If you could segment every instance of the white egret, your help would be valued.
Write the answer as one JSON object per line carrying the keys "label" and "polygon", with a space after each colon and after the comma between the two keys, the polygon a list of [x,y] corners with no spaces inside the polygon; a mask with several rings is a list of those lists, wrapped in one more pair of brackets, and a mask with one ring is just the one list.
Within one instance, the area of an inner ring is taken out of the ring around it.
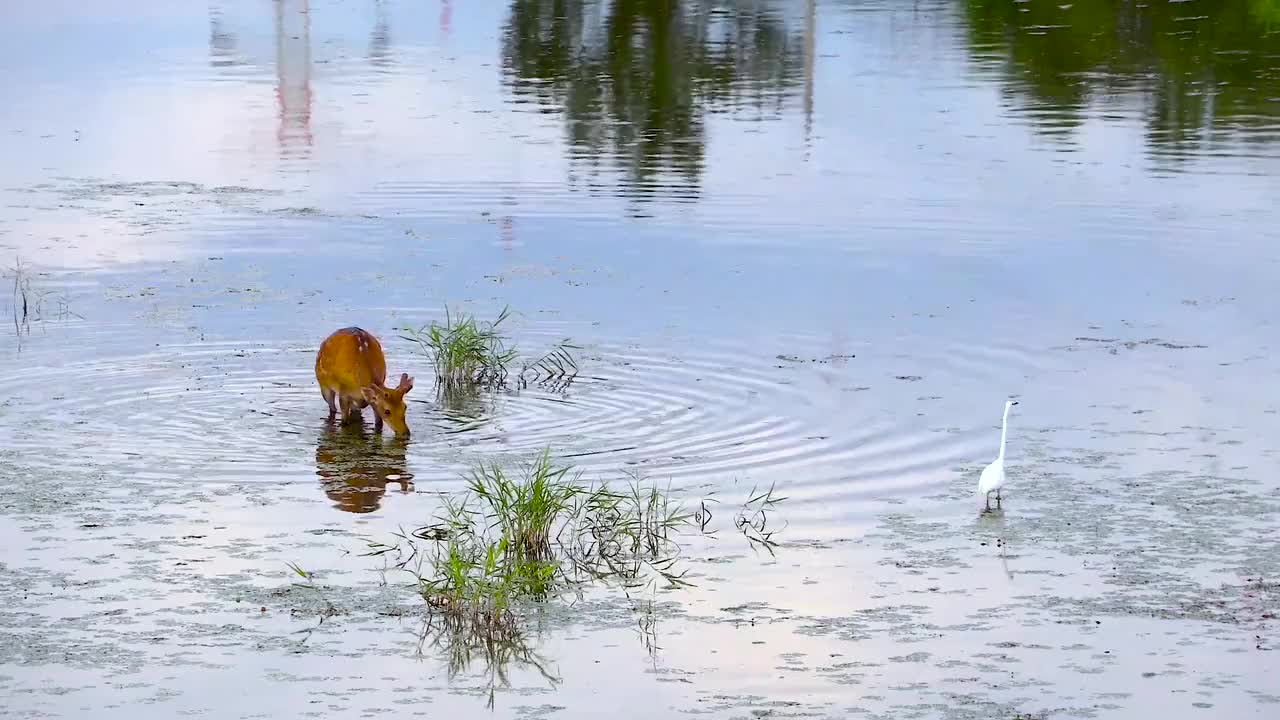
{"label": "white egret", "polygon": [[978,492],[986,496],[986,508],[990,510],[990,497],[992,493],[996,493],[997,507],[1001,507],[1000,489],[1004,483],[1005,477],[1004,466],[1009,412],[1012,406],[1018,405],[1018,401],[1006,401],[1003,418],[999,456],[987,466],[981,473],[978,485]]}

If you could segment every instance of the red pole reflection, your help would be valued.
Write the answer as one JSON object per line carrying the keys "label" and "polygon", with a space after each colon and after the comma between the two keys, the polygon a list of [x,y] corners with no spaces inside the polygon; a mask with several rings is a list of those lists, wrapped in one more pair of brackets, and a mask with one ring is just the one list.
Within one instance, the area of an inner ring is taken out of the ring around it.
{"label": "red pole reflection", "polygon": [[279,120],[277,139],[283,153],[299,137],[308,149],[313,145],[313,138],[310,125],[312,105],[310,41],[310,17],[309,0],[275,0],[276,12],[277,80],[276,92]]}

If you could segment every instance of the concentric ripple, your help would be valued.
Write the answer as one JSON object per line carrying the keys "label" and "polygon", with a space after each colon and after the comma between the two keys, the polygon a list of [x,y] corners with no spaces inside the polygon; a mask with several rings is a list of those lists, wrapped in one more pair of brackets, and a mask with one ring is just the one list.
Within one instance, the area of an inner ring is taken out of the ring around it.
{"label": "concentric ripple", "polygon": [[889,354],[861,348],[855,357],[827,354],[819,338],[786,338],[790,354],[781,358],[738,346],[701,344],[687,352],[649,350],[642,346],[597,346],[589,374],[559,394],[528,391],[503,397],[491,410],[491,420],[467,427],[479,445],[494,443],[507,452],[530,453],[549,446],[589,471],[608,472],[631,468],[653,478],[714,492],[732,484],[777,485],[798,502],[828,504],[833,515],[856,513],[849,505],[864,499],[913,496],[946,488],[958,469],[988,460],[996,442],[987,424],[974,425],[974,399],[956,395],[956,387],[983,395],[998,416],[1000,395],[986,396],[1015,377],[1039,377],[1049,372],[1044,357],[1016,347],[940,346],[926,339],[901,338]]}
{"label": "concentric ripple", "polygon": [[[375,510],[387,481],[429,492],[460,488],[460,474],[477,459],[526,458],[546,448],[596,479],[632,472],[712,496],[740,485],[778,485],[793,502],[833,517],[858,514],[857,505],[866,500],[916,496],[946,488],[957,472],[985,459],[995,445],[990,426],[973,424],[972,398],[957,396],[955,388],[987,390],[1001,378],[1045,375],[1044,358],[1017,348],[945,347],[910,338],[896,340],[891,353],[868,347],[833,356],[818,337],[785,338],[786,355],[706,340],[691,346],[609,342],[593,345],[580,356],[581,373],[568,384],[511,389],[452,404],[435,397],[429,384],[421,383],[409,416],[415,435],[396,453],[385,440],[338,438],[325,421],[326,408],[313,383],[311,346],[245,340],[152,346],[145,353],[129,354],[128,329],[83,328],[97,340],[111,335],[123,351],[45,367],[34,361],[4,376],[0,389],[10,408],[40,408],[41,412],[21,417],[11,410],[2,425],[8,443],[34,466],[75,464],[144,481],[214,483],[320,483],[340,508],[361,512]],[[61,452],[48,452],[52,435]],[[406,359],[403,347],[389,353]]]}

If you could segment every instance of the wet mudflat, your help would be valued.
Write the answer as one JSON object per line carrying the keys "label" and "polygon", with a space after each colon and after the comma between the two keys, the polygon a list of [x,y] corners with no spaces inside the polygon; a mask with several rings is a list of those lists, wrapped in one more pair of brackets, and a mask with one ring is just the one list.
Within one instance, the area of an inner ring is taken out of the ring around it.
{"label": "wet mudflat", "polygon": [[[0,310],[0,695],[8,717],[597,717],[603,707],[624,717],[1125,718],[1270,717],[1279,710],[1280,484],[1274,472],[1280,405],[1273,395],[1280,133],[1280,16],[1268,1],[1151,4],[974,2],[888,3],[240,2],[191,7],[161,3],[45,4],[8,8],[0,32],[0,252],[7,267]],[[692,508],[713,507],[706,529],[680,535],[683,587],[628,590],[600,582],[520,607],[520,633],[493,644],[452,630],[370,544],[429,523],[479,462],[524,462],[546,449],[589,482],[643,476]],[[397,329],[443,320],[445,304],[490,318],[509,306],[512,342],[531,355],[569,337],[580,349],[572,382],[518,384],[451,403],[433,394],[430,363]],[[415,374],[410,441],[329,426],[311,368],[321,338],[355,323],[383,338],[390,374]],[[997,453],[1001,403],[1014,396],[1002,512],[982,514],[976,475]],[[769,509],[772,552],[748,541],[733,522],[739,504],[769,485],[787,499]]]}

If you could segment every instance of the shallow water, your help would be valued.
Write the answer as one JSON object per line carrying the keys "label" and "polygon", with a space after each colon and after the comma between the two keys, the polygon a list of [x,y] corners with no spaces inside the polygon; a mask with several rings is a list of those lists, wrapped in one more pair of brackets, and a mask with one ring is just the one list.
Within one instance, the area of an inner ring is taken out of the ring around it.
{"label": "shallow water", "polygon": [[[26,264],[35,301],[0,342],[0,540],[0,693],[10,717],[334,716],[593,717],[605,706],[631,717],[1133,717],[1269,717],[1276,712],[1279,484],[1273,471],[1280,405],[1266,390],[1276,374],[1272,279],[1280,256],[1280,17],[1272,3],[777,2],[665,3],[242,0],[196,5],[44,2],[6,8],[0,28],[0,255]],[[524,460],[546,447],[596,480],[638,471],[690,501],[721,500],[718,537],[688,539],[689,589],[657,593],[652,614],[605,590],[535,608],[528,655],[457,663],[459,649],[423,630],[424,603],[361,548],[424,523],[476,460]],[[509,304],[516,343],[529,356],[571,337],[582,371],[569,385],[514,388],[455,405],[435,401],[428,364],[395,330],[442,318],[445,304],[491,316]],[[384,339],[391,373],[416,374],[410,442],[327,428],[311,365],[324,334],[354,323]],[[769,484],[780,494],[775,555],[753,550],[727,525],[732,505]],[[995,455],[1004,398],[1015,396],[1003,513],[980,516],[976,474]],[[320,589],[295,586],[287,561],[314,571]]]}

